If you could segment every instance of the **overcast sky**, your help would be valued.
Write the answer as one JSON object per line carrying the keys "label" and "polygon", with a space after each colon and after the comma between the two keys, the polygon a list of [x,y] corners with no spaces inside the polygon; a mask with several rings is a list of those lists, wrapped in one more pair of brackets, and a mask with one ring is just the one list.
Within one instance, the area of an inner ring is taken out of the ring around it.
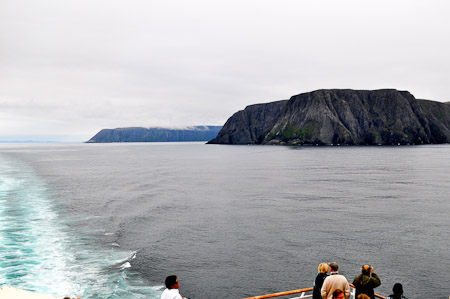
{"label": "overcast sky", "polygon": [[159,126],[222,125],[235,112],[251,104],[287,99],[296,94],[324,88],[379,89],[392,88],[409,91],[417,98],[450,102],[450,1],[380,0],[369,1],[307,0],[159,0],[0,0],[0,140],[43,140],[86,141],[101,129],[134,126]]}

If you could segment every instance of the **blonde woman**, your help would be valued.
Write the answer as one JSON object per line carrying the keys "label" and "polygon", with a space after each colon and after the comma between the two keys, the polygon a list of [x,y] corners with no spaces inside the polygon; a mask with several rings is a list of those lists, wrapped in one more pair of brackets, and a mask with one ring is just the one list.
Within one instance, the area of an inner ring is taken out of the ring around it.
{"label": "blonde woman", "polygon": [[324,281],[327,276],[328,270],[328,264],[326,263],[321,263],[318,267],[318,273],[315,278],[313,290],[313,299],[322,299],[321,294],[321,289]]}

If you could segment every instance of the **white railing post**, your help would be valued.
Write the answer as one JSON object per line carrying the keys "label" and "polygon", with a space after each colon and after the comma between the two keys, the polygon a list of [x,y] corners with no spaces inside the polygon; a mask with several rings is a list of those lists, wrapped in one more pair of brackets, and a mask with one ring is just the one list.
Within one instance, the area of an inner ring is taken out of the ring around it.
{"label": "white railing post", "polygon": [[356,296],[356,289],[352,287],[350,287],[351,293],[350,297],[354,299],[356,299],[355,294]]}

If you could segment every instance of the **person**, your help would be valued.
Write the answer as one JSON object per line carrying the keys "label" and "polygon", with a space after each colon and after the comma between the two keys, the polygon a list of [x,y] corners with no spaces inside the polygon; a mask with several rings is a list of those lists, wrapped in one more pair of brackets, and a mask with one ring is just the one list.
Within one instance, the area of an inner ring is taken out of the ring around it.
{"label": "person", "polygon": [[323,299],[331,299],[335,290],[340,289],[344,292],[344,298],[347,299],[350,297],[350,289],[349,284],[346,278],[338,273],[338,269],[339,267],[337,263],[329,263],[330,270],[330,274],[325,280],[322,287],[321,291],[321,295]]}
{"label": "person", "polygon": [[331,298],[336,299],[344,299],[344,292],[340,289],[335,290],[333,293],[333,297]]}
{"label": "person", "polygon": [[377,274],[374,273],[374,268],[369,265],[362,266],[361,274],[357,275],[353,281],[353,285],[355,286],[355,294],[356,298],[359,294],[365,294],[371,298],[371,299],[375,299],[374,287],[375,288],[381,285],[381,282]]}
{"label": "person", "polygon": [[393,287],[393,294],[390,295],[386,298],[389,299],[407,299],[407,298],[403,296],[403,288],[401,283],[395,283]]}
{"label": "person", "polygon": [[370,297],[365,294],[359,294],[357,297],[357,299],[370,299]]}
{"label": "person", "polygon": [[166,276],[165,282],[166,288],[162,294],[160,299],[188,299],[183,297],[179,294],[179,283],[176,275],[171,275],[167,277]]}
{"label": "person", "polygon": [[323,283],[327,276],[328,271],[328,267],[329,268],[327,263],[320,263],[318,267],[318,273],[315,278],[313,289],[313,299],[321,299],[321,289],[323,285]]}

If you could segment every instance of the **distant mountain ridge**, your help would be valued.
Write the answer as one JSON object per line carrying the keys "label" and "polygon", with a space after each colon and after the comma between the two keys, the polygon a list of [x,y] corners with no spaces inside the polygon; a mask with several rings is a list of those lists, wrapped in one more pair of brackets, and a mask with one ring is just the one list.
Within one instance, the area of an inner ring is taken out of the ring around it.
{"label": "distant mountain ridge", "polygon": [[215,138],[222,127],[220,126],[191,126],[193,127],[179,128],[180,129],[153,127],[155,128],[132,127],[109,129],[103,129],[90,139],[86,143],[100,143],[123,142],[174,142],[197,141],[207,141]]}
{"label": "distant mountain ridge", "polygon": [[319,90],[294,96],[287,100],[248,106],[243,110],[237,112],[229,118],[216,138],[208,143],[213,144],[276,144],[299,145],[334,144],[357,145],[419,144],[446,143],[450,142],[450,104],[417,99],[407,91],[399,91],[394,89],[372,90],[330,89],[332,90]]}

